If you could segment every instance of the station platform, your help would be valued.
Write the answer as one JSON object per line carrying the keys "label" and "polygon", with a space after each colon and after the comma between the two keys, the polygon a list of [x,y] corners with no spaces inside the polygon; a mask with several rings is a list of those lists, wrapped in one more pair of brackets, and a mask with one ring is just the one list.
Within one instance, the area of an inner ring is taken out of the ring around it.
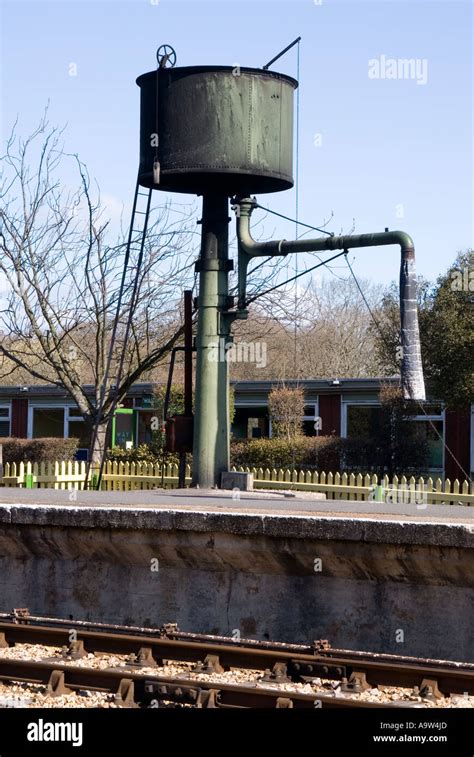
{"label": "station platform", "polygon": [[0,610],[27,606],[31,613],[155,627],[175,621],[181,630],[304,643],[324,637],[335,647],[469,661],[474,659],[473,605],[474,593],[474,508],[463,506],[389,504],[373,502],[317,500],[308,495],[292,497],[277,493],[232,492],[183,490],[119,492],[74,492],[46,489],[4,489],[0,489]]}
{"label": "station platform", "polygon": [[123,492],[113,491],[91,492],[45,489],[0,488],[0,504],[18,503],[56,506],[99,507],[136,507],[185,510],[202,509],[219,512],[228,508],[233,512],[284,512],[293,514],[334,515],[370,515],[382,518],[404,519],[408,516],[423,521],[451,522],[464,521],[474,523],[474,507],[462,505],[422,504],[373,502],[349,500],[325,500],[310,493],[260,490],[249,492],[239,492],[237,497],[234,491],[186,489],[159,489]]}

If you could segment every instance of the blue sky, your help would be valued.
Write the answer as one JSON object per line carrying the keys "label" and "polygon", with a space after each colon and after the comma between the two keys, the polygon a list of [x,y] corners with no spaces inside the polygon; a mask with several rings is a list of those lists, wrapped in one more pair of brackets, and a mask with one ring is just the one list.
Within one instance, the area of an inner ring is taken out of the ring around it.
{"label": "blue sky", "polygon": [[[333,212],[329,230],[350,232],[354,220],[356,233],[402,228],[415,238],[418,272],[432,280],[447,268],[457,252],[473,245],[472,80],[472,3],[453,0],[415,2],[374,0],[370,2],[323,0],[321,6],[312,0],[188,2],[177,0],[101,0],[2,1],[2,70],[1,89],[2,141],[18,114],[21,134],[26,135],[38,120],[48,99],[52,123],[67,124],[66,147],[78,153],[98,182],[113,214],[131,203],[138,162],[139,90],[134,81],[138,75],[155,67],[155,51],[162,42],[175,46],[179,65],[210,64],[261,66],[300,34],[299,220],[318,225]],[[385,284],[398,277],[398,255],[395,247],[353,252],[355,272],[361,277]],[[369,60],[383,57],[397,59],[416,59],[426,66],[426,84],[413,79],[369,78]],[[295,190],[259,197],[260,203],[294,217]],[[292,223],[265,223],[266,234],[291,239],[296,235]],[[296,77],[296,49],[272,67]],[[77,65],[77,76],[69,76],[71,62]]]}

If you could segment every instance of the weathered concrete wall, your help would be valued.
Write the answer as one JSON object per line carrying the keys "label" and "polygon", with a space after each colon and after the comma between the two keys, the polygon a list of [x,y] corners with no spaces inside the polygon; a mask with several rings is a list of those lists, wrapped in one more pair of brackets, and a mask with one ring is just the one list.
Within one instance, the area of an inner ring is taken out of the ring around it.
{"label": "weathered concrete wall", "polygon": [[20,506],[0,506],[0,610],[24,606],[39,614],[148,625],[177,622],[182,630],[228,634],[237,628],[243,635],[302,642],[327,637],[333,646],[473,661],[474,539],[473,527],[462,523],[455,524],[378,520],[366,518],[267,515],[157,510],[134,508]]}

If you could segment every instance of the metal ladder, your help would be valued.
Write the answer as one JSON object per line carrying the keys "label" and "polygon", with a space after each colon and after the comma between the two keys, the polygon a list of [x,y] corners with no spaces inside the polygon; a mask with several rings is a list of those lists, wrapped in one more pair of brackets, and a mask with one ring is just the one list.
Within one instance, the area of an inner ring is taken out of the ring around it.
{"label": "metal ladder", "polygon": [[[137,265],[139,268],[142,259],[149,220],[152,190],[141,187],[137,178],[135,190],[127,244],[125,259],[129,262],[132,249],[136,246],[139,251]],[[140,220],[142,224],[140,228],[139,224]],[[133,306],[133,302],[130,302],[130,306]]]}
{"label": "metal ladder", "polygon": [[[130,315],[134,308],[137,291],[137,280],[142,262],[149,218],[152,192],[151,188],[147,190],[141,187],[137,178],[132,209],[129,231],[125,253],[124,266],[121,288],[123,292],[127,272],[130,268],[130,261],[131,253],[135,246],[138,251],[136,266],[137,270],[135,278],[130,283],[131,291],[126,305],[123,309],[123,315],[125,322],[125,341],[127,341],[130,324]],[[102,458],[96,485],[99,490],[106,458],[105,449]],[[119,371],[116,382],[116,392],[119,387],[125,354],[123,351],[120,361]],[[118,398],[116,394],[112,402],[111,416],[114,416]],[[141,218],[143,224],[139,228],[138,223]],[[117,319],[116,324],[121,321],[120,314]],[[116,327],[114,325],[114,339]]]}

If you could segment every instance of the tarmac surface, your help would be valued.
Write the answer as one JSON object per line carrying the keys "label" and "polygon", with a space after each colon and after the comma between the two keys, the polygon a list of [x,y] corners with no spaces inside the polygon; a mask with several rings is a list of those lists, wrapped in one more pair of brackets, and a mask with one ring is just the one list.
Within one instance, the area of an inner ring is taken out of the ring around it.
{"label": "tarmac surface", "polygon": [[461,522],[474,524],[474,507],[464,505],[416,504],[338,500],[323,500],[312,497],[311,493],[258,491],[237,493],[232,491],[178,489],[168,490],[156,489],[152,490],[121,492],[105,491],[101,492],[69,490],[1,488],[0,493],[0,504],[11,505],[36,505],[108,508],[157,508],[161,510],[196,511],[237,513],[273,513],[307,516],[364,517],[407,520],[456,523]]}

